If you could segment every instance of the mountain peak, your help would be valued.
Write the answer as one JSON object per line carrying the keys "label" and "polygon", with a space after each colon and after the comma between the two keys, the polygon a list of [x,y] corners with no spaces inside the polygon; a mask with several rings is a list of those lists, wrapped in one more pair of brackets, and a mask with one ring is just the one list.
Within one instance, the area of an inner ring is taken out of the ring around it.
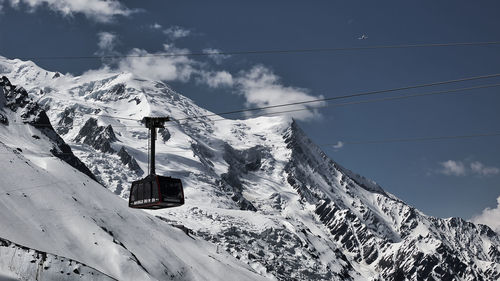
{"label": "mountain peak", "polygon": [[[136,277],[151,276],[158,279],[166,279],[156,268],[165,268],[172,273],[171,257],[180,268],[178,278],[195,279],[200,270],[212,262],[220,267],[225,261],[236,268],[232,273],[239,280],[241,272],[246,279],[262,278],[289,280],[450,280],[457,276],[464,280],[497,280],[500,276],[500,236],[488,228],[456,219],[441,219],[428,216],[383,190],[378,184],[343,167],[330,158],[308,138],[297,122],[285,117],[263,117],[241,120],[223,119],[200,107],[162,82],[145,80],[126,73],[113,73],[104,69],[74,77],[67,75],[52,79],[55,73],[43,74],[44,70],[31,71],[20,63],[12,62],[7,76],[23,87],[29,96],[33,97],[73,152],[108,190],[95,191],[97,183],[92,182],[92,192],[85,192],[85,176],[78,172],[71,172],[67,166],[27,155],[26,151],[42,150],[40,142],[46,144],[46,136],[39,136],[42,141],[36,140],[25,130],[14,132],[14,126],[0,124],[0,139],[13,159],[18,156],[34,169],[24,171],[35,181],[38,168],[49,177],[68,181],[78,189],[65,191],[61,200],[73,208],[82,204],[84,208],[78,209],[85,218],[84,223],[109,229],[99,233],[118,242],[111,246],[120,253],[119,263],[131,263]],[[143,212],[127,209],[125,200],[128,196],[131,182],[138,179],[142,171],[148,171],[148,131],[139,121],[145,116],[169,116],[173,118],[160,133],[161,139],[156,142],[156,170],[158,174],[179,178],[183,181],[186,203],[182,207],[152,212],[159,220]],[[82,252],[84,248],[72,251],[53,243],[47,245],[69,256],[98,260],[104,256],[96,249],[90,257]],[[153,229],[158,237],[142,233],[149,242],[135,240],[126,232],[138,229],[138,225]],[[204,245],[202,258],[176,256],[198,246],[198,242]],[[167,222],[187,229],[192,238],[172,234],[172,228],[161,226]],[[87,245],[88,240],[68,227],[63,234],[76,239],[78,245]],[[96,269],[127,279],[106,260],[105,266]],[[0,233],[13,239],[18,228],[13,228]],[[2,109],[10,123],[12,109]],[[176,248],[171,251],[160,239],[165,239]],[[47,226],[54,232],[57,226],[55,221]],[[23,236],[25,242],[41,245]],[[176,238],[165,238],[161,230]],[[50,212],[50,207],[40,207],[43,212]],[[60,174],[53,165],[66,171]],[[56,185],[58,191],[68,185]],[[210,262],[205,259],[207,255],[215,260]],[[29,209],[28,215],[40,209]],[[154,253],[152,259],[147,258],[149,252]],[[191,264],[186,266],[185,259],[190,259]],[[8,185],[16,186],[13,179]],[[110,208],[106,201],[114,202]],[[155,248],[158,242],[162,249]]]}

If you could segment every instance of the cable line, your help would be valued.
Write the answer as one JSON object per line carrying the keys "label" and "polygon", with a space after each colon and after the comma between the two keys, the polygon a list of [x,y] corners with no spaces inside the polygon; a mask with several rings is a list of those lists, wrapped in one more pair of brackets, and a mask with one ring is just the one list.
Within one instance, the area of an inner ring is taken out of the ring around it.
{"label": "cable line", "polygon": [[[341,142],[344,144],[353,144],[357,145],[362,144],[371,144],[394,143],[416,142],[429,141],[440,140],[457,139],[474,138],[481,137],[485,137],[500,136],[500,130],[495,132],[489,132],[477,134],[460,135],[442,136],[421,137],[413,138],[405,138],[387,139],[375,140],[361,141],[357,141]],[[339,143],[335,143],[333,144],[322,144],[317,146],[333,146]]]}
{"label": "cable line", "polygon": [[[421,137],[411,138],[402,138],[382,139],[378,140],[356,141],[340,141],[344,144],[352,144],[356,145],[371,144],[395,143],[418,142],[431,141],[438,140],[461,139],[500,136],[500,131],[491,131],[493,132],[488,132],[473,134],[458,135],[438,136]],[[186,150],[170,151],[160,151],[160,153],[181,152],[193,152],[187,149]],[[338,143],[330,143],[326,144],[318,144],[319,147],[324,147],[338,145]],[[35,186],[36,187],[8,190],[7,192],[19,190],[30,189],[37,189],[41,186]],[[34,155],[38,156],[42,156],[57,157],[57,156],[49,154],[45,154]],[[13,152],[0,152],[0,154],[13,154]],[[71,153],[60,153],[63,154],[73,154]],[[42,186],[46,185],[41,185]]]}
{"label": "cable line", "polygon": [[425,48],[434,47],[449,47],[472,46],[487,46],[500,45],[500,41],[486,41],[482,42],[458,42],[436,43],[425,43],[407,44],[385,45],[360,46],[346,47],[316,48],[283,49],[265,50],[266,49],[256,50],[228,51],[200,52],[170,53],[163,53],[140,55],[117,55],[95,56],[44,56],[18,57],[22,60],[32,60],[36,59],[41,60],[69,60],[92,59],[106,59],[129,58],[168,57],[191,56],[203,56],[226,55],[242,55],[265,54],[284,54],[307,53],[337,52],[340,51],[359,51],[366,50],[389,49]]}
{"label": "cable line", "polygon": [[[457,79],[433,82],[429,83],[412,85],[409,86],[378,90],[362,92],[327,98],[315,99],[311,100],[280,104],[251,108],[242,109],[196,116],[186,117],[178,119],[174,119],[172,120],[180,121],[196,119],[217,116],[228,115],[247,112],[258,111],[267,109],[306,104],[321,102],[365,96],[387,93],[405,90],[421,88],[455,83],[500,77],[500,72],[495,74],[492,74],[468,77]],[[108,115],[104,115],[85,113],[82,115],[99,116],[132,121],[142,121],[138,119]],[[64,111],[67,109],[61,110],[58,111]]]}
{"label": "cable line", "polygon": [[[271,112],[260,114],[254,115],[253,114],[251,118],[262,116],[266,116],[275,115],[293,112],[304,111],[309,111],[312,109],[322,109],[332,107],[351,105],[370,103],[376,102],[396,100],[426,96],[446,94],[456,93],[466,91],[477,89],[483,89],[488,88],[499,87],[500,83],[496,84],[490,84],[464,88],[460,88],[440,91],[425,93],[405,95],[389,97],[385,98],[371,99],[358,101],[339,103],[328,104],[323,106],[295,109],[283,111]],[[210,120],[212,121],[227,120],[225,119],[219,119],[217,120]]]}
{"label": "cable line", "polygon": [[247,112],[269,109],[274,108],[313,103],[320,102],[357,97],[373,95],[392,92],[412,89],[435,86],[448,84],[469,81],[499,77],[500,73],[496,73],[498,74],[493,74],[477,76],[469,77],[458,79],[448,80],[429,83],[424,84],[420,84],[402,87],[380,90],[370,91],[351,94],[326,98],[316,99],[312,100],[281,104],[259,107],[230,111],[197,116],[175,119],[179,121],[206,117],[226,115]]}
{"label": "cable line", "polygon": [[[339,103],[335,103],[313,107],[294,109],[272,112],[266,112],[253,115],[247,119],[264,116],[269,116],[302,111],[309,111],[313,109],[322,109],[332,107],[378,102],[404,99],[427,96],[456,93],[466,91],[489,88],[500,87],[500,82],[495,84],[487,84],[469,87],[452,89],[446,90],[423,93],[411,94],[382,98],[362,100],[358,101]],[[220,113],[216,114],[211,114],[198,117],[189,117],[178,119],[171,119],[175,121],[187,121],[186,123],[196,122],[194,123],[203,122],[212,122],[232,120],[223,118],[218,119],[198,120],[203,117],[210,117],[223,115]],[[67,128],[63,125],[57,125],[41,124],[39,125],[32,125],[36,127],[48,127],[52,126],[54,128]],[[142,128],[142,125],[128,125],[122,124],[116,125],[116,124],[111,127],[117,127]],[[88,114],[86,113],[83,115],[101,116],[118,119],[122,119],[122,118],[109,115]],[[15,122],[11,122],[12,125],[26,125],[29,123]],[[126,120],[139,121],[139,119],[125,118]],[[241,113],[245,112],[238,112],[234,111],[230,114]],[[168,122],[164,127],[169,127]]]}

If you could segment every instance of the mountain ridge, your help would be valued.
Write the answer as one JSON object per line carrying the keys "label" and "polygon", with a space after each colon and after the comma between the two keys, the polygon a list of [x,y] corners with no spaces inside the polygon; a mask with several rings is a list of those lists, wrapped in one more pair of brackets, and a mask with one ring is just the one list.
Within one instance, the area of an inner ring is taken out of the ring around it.
{"label": "mountain ridge", "polygon": [[[248,265],[265,277],[281,280],[402,280],[495,280],[500,278],[500,240],[498,234],[486,226],[469,223],[457,218],[441,219],[425,215],[384,190],[377,184],[343,167],[331,159],[311,141],[295,122],[284,117],[261,117],[244,120],[205,117],[212,113],[199,107],[191,100],[175,92],[166,84],[139,78],[129,73],[109,73],[103,70],[91,72],[78,77],[52,74],[30,63],[3,60],[0,70],[8,69],[16,83],[24,83],[30,94],[46,110],[50,120],[58,124],[56,128],[75,153],[107,188],[126,199],[130,182],[140,177],[116,152],[124,149],[143,171],[147,171],[147,133],[138,120],[145,116],[172,116],[174,121],[167,124],[157,145],[157,172],[182,178],[185,184],[186,205],[180,208],[152,212],[156,216],[191,229],[194,236],[215,244],[218,252],[226,252]],[[91,117],[97,126],[113,129],[116,139],[109,142],[109,150],[74,140]]]}

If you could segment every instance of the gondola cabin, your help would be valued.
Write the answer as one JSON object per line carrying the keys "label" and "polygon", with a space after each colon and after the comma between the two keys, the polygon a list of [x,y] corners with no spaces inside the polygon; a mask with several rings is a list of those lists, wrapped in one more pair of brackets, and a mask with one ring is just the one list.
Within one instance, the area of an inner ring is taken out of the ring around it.
{"label": "gondola cabin", "polygon": [[164,128],[164,123],[170,120],[169,117],[144,117],[142,121],[149,130],[150,134],[150,146],[149,150],[150,170],[148,176],[140,180],[132,182],[129,198],[129,207],[141,209],[160,209],[180,206],[184,204],[184,195],[182,183],[180,179],[156,175],[155,170],[155,154],[156,128]]}
{"label": "gondola cabin", "polygon": [[129,201],[129,207],[133,208],[148,209],[160,209],[180,206],[184,204],[184,196],[182,183],[180,179],[169,177],[154,175],[149,175],[143,179],[133,182],[130,192]]}

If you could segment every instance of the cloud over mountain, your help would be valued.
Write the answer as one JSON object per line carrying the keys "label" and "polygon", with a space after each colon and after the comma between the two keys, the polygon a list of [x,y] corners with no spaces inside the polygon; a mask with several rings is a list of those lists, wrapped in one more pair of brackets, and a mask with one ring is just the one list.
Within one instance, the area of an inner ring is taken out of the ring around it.
{"label": "cloud over mountain", "polygon": [[84,15],[88,18],[100,22],[109,22],[116,16],[128,16],[134,12],[134,11],[128,8],[118,1],[116,0],[88,0],[84,1],[78,0],[6,0],[5,2],[16,8],[26,7],[32,10],[35,10],[41,7],[46,7],[65,16],[72,16],[79,13]]}
{"label": "cloud over mountain", "polygon": [[497,206],[494,208],[487,208],[483,210],[481,214],[476,216],[471,219],[471,221],[475,223],[484,224],[489,226],[497,232],[500,233],[500,197],[498,197],[497,200]]}
{"label": "cloud over mountain", "polygon": [[[266,107],[266,106],[312,100],[322,98],[322,96],[312,96],[307,89],[283,85],[279,77],[270,69],[262,65],[257,65],[247,71],[242,72],[237,79],[238,86],[241,94],[246,98],[246,102],[248,106]],[[312,105],[306,104],[296,105],[284,108],[266,110],[266,112],[274,112],[290,110],[298,110],[288,113],[298,119],[305,120],[319,117],[320,115],[315,107],[324,106],[326,102],[319,102]]]}

